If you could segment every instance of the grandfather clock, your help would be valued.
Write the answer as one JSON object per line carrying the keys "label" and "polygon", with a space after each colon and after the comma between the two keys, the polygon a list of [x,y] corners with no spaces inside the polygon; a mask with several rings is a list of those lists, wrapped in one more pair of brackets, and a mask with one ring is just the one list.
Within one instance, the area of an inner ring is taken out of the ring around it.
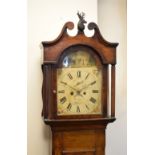
{"label": "grandfather clock", "polygon": [[84,32],[86,22],[84,18],[84,13],[78,13],[79,21],[77,27],[78,31],[76,36],[69,36],[66,29],[73,29],[75,25],[71,22],[67,22],[64,26],[58,38],[53,41],[42,42],[44,49],[44,55],[42,67],[43,75],[43,85],[42,90],[43,106],[42,115],[46,124],[50,126],[52,133],[52,155],[105,155],[105,132],[107,124],[115,121],[115,75],[116,53],[116,48],[119,43],[111,43],[107,41],[102,37],[98,27],[95,23],[88,23],[88,30],[94,30],[94,33],[92,37],[87,37]]}

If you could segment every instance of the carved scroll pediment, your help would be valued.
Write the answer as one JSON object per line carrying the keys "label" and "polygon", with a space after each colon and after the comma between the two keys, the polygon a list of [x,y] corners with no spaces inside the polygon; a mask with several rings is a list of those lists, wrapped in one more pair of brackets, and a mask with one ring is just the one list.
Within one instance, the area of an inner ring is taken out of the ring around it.
{"label": "carved scroll pediment", "polygon": [[77,33],[75,36],[71,36],[69,35],[67,30],[73,30],[74,28],[74,24],[73,22],[69,22],[65,23],[60,34],[59,35],[55,40],[51,41],[46,41],[42,42],[42,44],[44,48],[44,61],[53,62],[55,62],[56,63],[59,58],[59,57],[63,51],[67,48],[71,46],[81,45],[88,46],[96,50],[102,59],[103,61],[103,63],[108,64],[108,63],[115,64],[116,62],[116,48],[118,44],[119,43],[112,43],[105,40],[102,36],[98,27],[96,23],[90,22],[87,26],[89,31],[94,31],[94,34],[90,37],[88,37],[85,33],[85,26],[86,22],[84,18],[84,15],[86,14],[81,13],[81,14],[78,12],[79,21],[77,27]]}

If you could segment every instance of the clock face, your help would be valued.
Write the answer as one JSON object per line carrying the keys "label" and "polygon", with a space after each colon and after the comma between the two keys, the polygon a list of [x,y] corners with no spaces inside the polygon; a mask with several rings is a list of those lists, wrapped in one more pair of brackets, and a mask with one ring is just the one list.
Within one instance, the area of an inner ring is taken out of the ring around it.
{"label": "clock face", "polygon": [[76,51],[76,52],[68,54],[63,60],[62,65],[62,67],[57,69],[57,114],[60,115],[75,115],[94,114],[101,114],[102,112],[101,101],[102,71],[101,67],[97,66],[94,58],[88,52],[84,51]]}

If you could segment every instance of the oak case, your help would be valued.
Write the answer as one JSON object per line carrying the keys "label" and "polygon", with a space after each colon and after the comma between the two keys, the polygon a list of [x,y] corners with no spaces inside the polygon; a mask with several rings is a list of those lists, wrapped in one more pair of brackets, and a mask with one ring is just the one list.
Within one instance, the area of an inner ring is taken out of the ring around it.
{"label": "oak case", "polygon": [[[78,24],[78,32],[76,36],[72,37],[67,34],[67,29],[73,29],[74,25],[72,22],[67,22],[64,26],[61,33],[56,40],[47,42],[42,42],[44,49],[44,59],[42,67],[43,75],[43,85],[42,89],[43,107],[42,114],[45,123],[51,127],[52,133],[52,154],[55,155],[105,155],[105,130],[108,123],[115,121],[115,75],[116,53],[116,48],[119,43],[111,43],[105,40],[101,35],[98,26],[94,23],[88,23],[88,30],[94,30],[94,36],[90,37],[85,36],[84,32],[84,28],[81,28]],[[98,66],[99,64],[102,68],[102,78],[104,82],[102,83],[101,96],[102,94],[101,101],[102,106],[101,114],[93,114],[65,115],[58,115],[57,110],[57,74],[57,70],[61,65],[62,60],[68,52],[74,52],[74,50],[78,50],[80,49],[85,49],[92,54],[96,61]],[[109,82],[111,83],[111,103],[109,103]],[[111,81],[109,81],[109,71],[111,72]],[[110,112],[108,108],[110,104],[111,107]]]}

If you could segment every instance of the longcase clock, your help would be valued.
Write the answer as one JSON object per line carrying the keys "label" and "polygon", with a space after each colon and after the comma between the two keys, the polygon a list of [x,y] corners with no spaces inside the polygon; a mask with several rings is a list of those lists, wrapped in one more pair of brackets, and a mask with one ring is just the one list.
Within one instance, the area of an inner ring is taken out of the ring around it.
{"label": "longcase clock", "polygon": [[64,26],[58,38],[53,41],[42,42],[44,49],[44,55],[42,67],[43,75],[43,85],[42,90],[43,106],[42,115],[46,124],[50,126],[52,133],[52,155],[105,155],[105,130],[108,123],[115,121],[115,75],[116,53],[116,48],[119,43],[111,43],[107,41],[102,37],[98,27],[95,23],[88,23],[88,30],[94,30],[94,35],[91,37],[87,37],[84,32],[86,22],[84,18],[84,13],[77,13],[79,18],[78,27],[77,25],[78,31],[76,36],[69,36],[66,29],[73,29],[75,25],[71,22],[67,22]]}

